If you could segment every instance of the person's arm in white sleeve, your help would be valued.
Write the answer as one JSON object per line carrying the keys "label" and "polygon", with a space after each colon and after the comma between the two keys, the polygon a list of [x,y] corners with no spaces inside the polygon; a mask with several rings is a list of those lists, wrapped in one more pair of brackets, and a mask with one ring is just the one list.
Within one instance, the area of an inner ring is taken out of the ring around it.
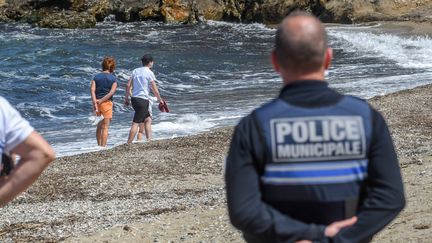
{"label": "person's arm in white sleeve", "polygon": [[3,127],[2,133],[4,136],[5,141],[4,152],[8,154],[16,154],[20,156],[19,164],[13,169],[9,175],[0,178],[0,206],[3,206],[29,187],[41,174],[46,167],[53,161],[55,157],[54,152],[49,144],[29,125],[27,121],[22,118],[17,111],[10,106],[8,102],[1,98],[1,111],[0,117]]}
{"label": "person's arm in white sleeve", "polygon": [[43,171],[55,157],[54,153],[50,146],[37,132],[33,131],[24,142],[17,145],[11,152],[20,156],[21,158],[18,165],[13,169],[9,175],[0,179],[0,206],[3,206],[29,187],[29,186],[35,182],[37,178],[41,175]]}

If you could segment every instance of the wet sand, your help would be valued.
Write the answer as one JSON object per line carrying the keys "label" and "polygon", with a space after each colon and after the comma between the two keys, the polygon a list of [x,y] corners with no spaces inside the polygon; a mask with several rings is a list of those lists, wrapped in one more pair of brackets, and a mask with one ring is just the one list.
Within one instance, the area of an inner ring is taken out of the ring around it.
{"label": "wet sand", "polygon": [[[224,184],[222,174],[222,166],[232,132],[232,128],[224,128],[194,136],[159,141],[143,144],[124,145],[108,150],[57,159],[37,183],[1,211],[0,242],[34,241],[53,242],[62,241],[79,242],[243,242],[241,236],[230,224],[227,217]],[[432,84],[372,99],[369,101],[387,118],[396,146],[404,179],[407,201],[405,210],[386,229],[376,236],[375,242],[429,242],[432,235],[432,145],[432,109],[430,103]]]}

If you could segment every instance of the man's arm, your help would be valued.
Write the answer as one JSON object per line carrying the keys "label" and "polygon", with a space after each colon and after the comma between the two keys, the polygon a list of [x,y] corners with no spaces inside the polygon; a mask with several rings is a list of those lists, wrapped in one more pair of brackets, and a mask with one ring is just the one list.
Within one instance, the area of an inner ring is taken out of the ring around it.
{"label": "man's arm", "polygon": [[157,87],[155,80],[152,80],[151,83],[151,88],[153,93],[157,98],[159,102],[162,102],[162,97],[161,99],[160,93]]}
{"label": "man's arm", "polygon": [[252,141],[260,141],[259,135],[253,121],[253,117],[249,116],[242,120],[240,124],[236,127],[231,143],[226,163],[226,171],[225,175],[229,216],[231,221],[234,226],[250,236],[259,239],[263,242],[270,242],[274,241],[285,242],[293,242],[301,240],[325,241],[326,238],[324,234],[325,226],[304,223],[281,213],[262,201],[260,186],[260,177],[254,162],[261,156],[264,144],[255,143],[256,145],[252,144]]}
{"label": "man's arm", "polygon": [[96,103],[100,104],[106,101],[112,97],[116,91],[117,87],[117,82],[114,82],[112,86],[111,87],[110,92],[102,98],[98,100],[98,102]]}
{"label": "man's arm", "polygon": [[3,206],[29,187],[40,176],[43,171],[55,157],[54,153],[51,147],[37,132],[33,131],[24,141],[16,146],[11,152],[20,156],[21,158],[19,163],[12,171],[9,175],[0,179],[0,206]]}
{"label": "man's arm", "polygon": [[127,83],[126,86],[125,95],[125,99],[124,104],[127,106],[129,106],[129,97],[131,90],[132,78],[130,78]]}
{"label": "man's arm", "polygon": [[363,202],[360,206],[357,216],[359,221],[353,226],[343,230],[333,238],[333,242],[369,242],[373,236],[398,215],[405,205],[405,200],[402,180],[398,161],[397,157],[387,124],[381,115],[373,109],[373,132],[368,169],[367,188],[366,196]]}

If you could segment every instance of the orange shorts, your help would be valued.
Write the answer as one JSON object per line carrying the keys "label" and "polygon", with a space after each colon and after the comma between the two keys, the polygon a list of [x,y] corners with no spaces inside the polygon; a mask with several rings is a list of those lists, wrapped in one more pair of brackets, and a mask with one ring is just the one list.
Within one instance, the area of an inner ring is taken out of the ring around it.
{"label": "orange shorts", "polygon": [[96,115],[101,115],[105,118],[112,119],[113,113],[113,105],[112,101],[106,101],[98,105],[98,113],[97,111]]}

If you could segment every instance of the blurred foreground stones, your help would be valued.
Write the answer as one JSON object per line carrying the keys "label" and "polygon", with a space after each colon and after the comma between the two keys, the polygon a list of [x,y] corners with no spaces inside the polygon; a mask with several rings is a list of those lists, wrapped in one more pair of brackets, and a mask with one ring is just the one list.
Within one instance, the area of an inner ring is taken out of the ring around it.
{"label": "blurred foreground stones", "polygon": [[127,22],[151,20],[172,23],[192,24],[206,20],[227,21],[247,23],[257,22],[267,24],[278,24],[287,14],[296,9],[302,9],[314,14],[325,22],[346,23],[352,23],[374,21],[431,21],[432,0],[122,0],[0,0],[0,21],[5,22],[13,21],[26,22],[40,27],[55,28],[90,28],[95,26],[98,21],[102,21],[109,16],[117,21]]}

